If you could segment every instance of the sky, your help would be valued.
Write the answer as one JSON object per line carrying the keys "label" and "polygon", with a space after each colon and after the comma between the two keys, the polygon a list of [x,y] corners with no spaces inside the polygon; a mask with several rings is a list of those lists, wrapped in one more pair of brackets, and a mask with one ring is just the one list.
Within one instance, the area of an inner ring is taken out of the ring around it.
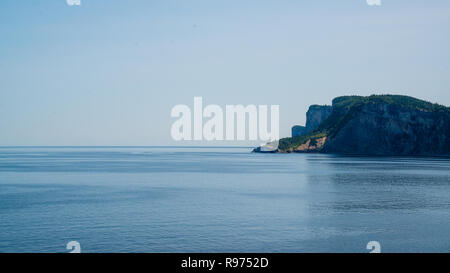
{"label": "sky", "polygon": [[[217,104],[225,108],[226,104],[280,105],[280,133],[282,137],[290,136],[290,127],[305,124],[305,114],[310,104],[331,104],[332,98],[343,95],[402,94],[450,106],[450,0],[382,0],[382,6],[368,6],[365,0],[176,0],[81,0],[81,6],[70,6],[63,0],[1,0],[0,5],[0,145],[210,145],[203,142],[176,142],[171,139],[170,129],[175,119],[169,115],[173,106],[183,104],[193,107],[193,96],[203,96],[203,104]],[[252,145],[250,142],[219,143],[219,145]]]}

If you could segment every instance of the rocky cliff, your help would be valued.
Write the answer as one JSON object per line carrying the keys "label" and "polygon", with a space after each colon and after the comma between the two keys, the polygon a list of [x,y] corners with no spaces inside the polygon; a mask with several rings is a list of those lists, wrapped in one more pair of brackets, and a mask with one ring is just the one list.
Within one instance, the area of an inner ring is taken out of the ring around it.
{"label": "rocky cliff", "polygon": [[450,155],[450,112],[431,112],[418,109],[413,109],[400,105],[384,103],[369,103],[358,107],[358,111],[352,114],[348,121],[325,142],[322,149],[323,152],[336,153],[371,154],[378,155]]}
{"label": "rocky cliff", "polygon": [[302,126],[298,125],[292,127],[292,137],[308,135],[307,134],[313,131],[325,120],[329,117],[332,111],[332,107],[331,106],[323,105],[325,106],[319,105],[311,105],[308,110],[306,114],[306,126]]}
{"label": "rocky cliff", "polygon": [[315,105],[311,105],[309,109],[306,114],[306,129],[307,133],[309,133],[317,129],[320,124],[324,121],[331,115],[332,111],[332,106],[324,105],[326,106]]}
{"label": "rocky cliff", "polygon": [[374,95],[369,97],[351,96],[334,98],[331,108],[331,113],[312,131],[305,135],[280,140],[278,152],[312,152],[371,155],[450,155],[450,107],[434,104],[406,96],[388,95]]}

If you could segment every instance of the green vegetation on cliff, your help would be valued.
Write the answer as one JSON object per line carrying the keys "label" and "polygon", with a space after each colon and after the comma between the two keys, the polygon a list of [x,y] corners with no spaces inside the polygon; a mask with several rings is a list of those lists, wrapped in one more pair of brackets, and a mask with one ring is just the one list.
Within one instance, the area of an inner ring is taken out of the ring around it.
{"label": "green vegetation on cliff", "polygon": [[442,105],[435,104],[415,98],[409,96],[397,95],[372,95],[367,97],[359,96],[343,96],[335,98],[332,103],[333,108],[346,108],[348,109],[359,105],[371,103],[384,104],[392,104],[416,110],[428,112],[448,112],[450,108]]}
{"label": "green vegetation on cliff", "polygon": [[284,152],[292,150],[294,150],[299,146],[305,143],[310,139],[312,140],[310,141],[314,141],[319,138],[326,136],[326,133],[322,132],[314,132],[316,133],[311,133],[307,135],[303,136],[299,136],[288,138],[286,138],[280,139],[278,148],[279,150]]}

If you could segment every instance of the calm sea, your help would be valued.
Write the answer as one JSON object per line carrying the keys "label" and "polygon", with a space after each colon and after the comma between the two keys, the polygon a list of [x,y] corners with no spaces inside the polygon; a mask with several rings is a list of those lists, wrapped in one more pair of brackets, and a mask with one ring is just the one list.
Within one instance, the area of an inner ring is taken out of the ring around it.
{"label": "calm sea", "polygon": [[369,252],[366,248],[368,241],[379,241],[382,252],[450,252],[450,158],[364,157],[350,157],[316,154],[252,154],[250,148],[77,147],[39,148],[0,148],[0,252],[68,252],[65,245],[70,241],[79,241],[83,252]]}

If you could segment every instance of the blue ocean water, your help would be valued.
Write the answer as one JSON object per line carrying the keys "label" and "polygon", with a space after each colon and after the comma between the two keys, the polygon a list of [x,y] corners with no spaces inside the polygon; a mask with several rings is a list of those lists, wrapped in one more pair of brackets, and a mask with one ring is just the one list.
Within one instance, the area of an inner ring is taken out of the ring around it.
{"label": "blue ocean water", "polygon": [[252,154],[250,148],[107,147],[2,147],[0,151],[0,252],[68,252],[65,245],[70,241],[79,241],[83,252],[368,252],[366,246],[369,241],[379,241],[382,252],[450,252],[450,158],[394,157],[356,157],[316,154]]}

